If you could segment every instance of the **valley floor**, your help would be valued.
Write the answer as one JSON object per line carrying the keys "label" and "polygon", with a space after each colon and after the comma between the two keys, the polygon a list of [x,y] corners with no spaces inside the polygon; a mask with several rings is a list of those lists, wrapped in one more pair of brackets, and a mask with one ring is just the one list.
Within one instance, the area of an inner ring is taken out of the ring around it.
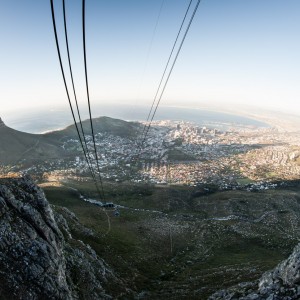
{"label": "valley floor", "polygon": [[300,238],[300,189],[296,187],[288,189],[266,190],[257,192],[237,191],[226,191],[209,194],[202,194],[194,188],[179,186],[160,186],[125,183],[121,184],[105,182],[104,188],[107,202],[112,202],[114,207],[104,209],[83,199],[97,199],[92,182],[69,181],[58,184],[42,185],[47,197],[57,211],[62,212],[62,207],[66,207],[74,213],[85,227],[95,232],[93,236],[86,235],[75,228],[71,229],[73,235],[92,247],[100,257],[106,260],[137,294],[139,299],[205,299],[218,289],[222,289],[244,281],[252,281],[258,279],[262,273],[274,267],[278,262],[287,257]]}

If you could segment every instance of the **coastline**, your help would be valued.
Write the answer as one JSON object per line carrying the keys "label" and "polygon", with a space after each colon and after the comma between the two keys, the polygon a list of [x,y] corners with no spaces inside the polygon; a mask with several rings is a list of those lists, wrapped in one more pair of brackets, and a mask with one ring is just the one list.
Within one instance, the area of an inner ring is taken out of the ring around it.
{"label": "coastline", "polygon": [[[268,119],[255,115],[248,115],[232,111],[232,112],[220,109],[206,108],[196,108],[177,106],[161,106],[158,111],[155,120],[168,120],[193,122],[203,126],[222,124],[229,126],[245,126],[264,127],[275,126]],[[72,124],[73,122],[69,111],[65,109],[61,110],[56,110],[44,109],[39,112],[26,112],[22,114],[6,115],[2,116],[8,126],[20,131],[38,134],[42,134],[62,129]],[[127,105],[119,106],[118,112],[113,105],[101,107],[95,107],[93,116],[94,118],[105,115],[113,118],[122,119],[128,121],[145,121],[149,108],[148,106],[133,106]],[[89,117],[83,112],[82,117],[83,120]]]}

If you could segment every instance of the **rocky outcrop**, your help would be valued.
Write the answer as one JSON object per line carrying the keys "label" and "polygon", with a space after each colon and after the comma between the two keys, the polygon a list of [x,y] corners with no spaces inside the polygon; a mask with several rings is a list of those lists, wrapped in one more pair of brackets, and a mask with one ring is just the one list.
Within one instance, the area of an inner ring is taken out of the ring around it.
{"label": "rocky outcrop", "polygon": [[[92,248],[82,242],[72,238],[67,221],[63,215],[67,214],[79,224],[75,216],[66,209],[62,209],[62,213],[54,213],[46,199],[42,190],[38,187],[29,178],[0,180],[0,299],[22,299],[26,300],[43,299],[111,299],[127,292],[122,283],[108,266],[98,256]],[[115,290],[111,289],[112,284],[119,287]],[[82,226],[78,226],[78,230],[83,230]],[[87,234],[92,234],[87,229]]]}
{"label": "rocky outcrop", "polygon": [[264,298],[266,294],[269,298],[272,297],[275,299],[300,299],[300,243],[294,249],[293,253],[289,257],[289,258],[281,263],[273,270],[263,275],[259,282],[259,287],[258,291],[260,295],[264,296]]}
{"label": "rocky outcrop", "polygon": [[294,249],[292,254],[285,260],[279,264],[271,271],[267,272],[255,283],[243,283],[229,289],[218,291],[208,299],[211,300],[217,300],[221,299],[232,300],[292,300],[300,299],[300,243]]}

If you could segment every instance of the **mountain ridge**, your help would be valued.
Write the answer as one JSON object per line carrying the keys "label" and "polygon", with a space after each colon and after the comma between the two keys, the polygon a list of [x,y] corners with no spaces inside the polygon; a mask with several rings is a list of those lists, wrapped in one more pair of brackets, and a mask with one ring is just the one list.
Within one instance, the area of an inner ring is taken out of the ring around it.
{"label": "mountain ridge", "polygon": [[[45,133],[43,134],[36,134],[28,133],[16,130],[5,125],[4,121],[0,117],[0,136],[1,140],[0,147],[0,164],[6,165],[9,164],[16,164],[23,160],[43,160],[52,157],[63,158],[67,155],[66,151],[62,148],[63,140],[68,139],[79,139],[74,124],[70,125],[63,129]],[[94,133],[107,133],[123,137],[126,136],[131,138],[135,138],[139,131],[140,125],[137,123],[125,121],[108,117],[101,117],[93,119]],[[91,135],[90,123],[88,119],[82,122],[86,135]]]}

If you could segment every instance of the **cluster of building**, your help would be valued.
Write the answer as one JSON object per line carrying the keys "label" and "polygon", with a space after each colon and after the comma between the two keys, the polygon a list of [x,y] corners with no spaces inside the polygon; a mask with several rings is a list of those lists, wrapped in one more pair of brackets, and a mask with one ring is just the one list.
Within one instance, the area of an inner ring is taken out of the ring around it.
{"label": "cluster of building", "polygon": [[[225,130],[198,126],[190,122],[156,121],[152,126],[146,139],[135,139],[128,137],[122,137],[106,133],[99,133],[95,136],[100,169],[102,177],[108,180],[120,181],[127,180],[138,182],[145,181],[157,184],[182,184],[194,186],[201,184],[214,184],[222,188],[234,187],[260,181],[299,179],[300,175],[300,133],[283,133],[271,128],[235,127]],[[68,152],[78,154],[66,160],[46,161],[24,171],[39,174],[44,177],[60,179],[69,175],[80,177],[88,173],[89,168],[83,155],[81,155],[79,141],[71,139],[64,143],[63,148]],[[87,137],[87,142],[89,149],[89,156],[93,168],[97,171],[97,166],[91,137]]]}
{"label": "cluster of building", "polygon": [[[168,141],[170,146],[183,153],[187,154],[187,161],[175,161],[169,156],[163,162],[166,164],[147,164],[144,168],[144,177],[148,176],[152,182],[174,184],[178,184],[197,185],[203,183],[212,183],[224,188],[231,186],[246,185],[253,182],[266,181],[299,179],[300,175],[300,133],[283,133],[271,128],[260,128],[244,127],[232,128],[226,131],[221,131],[214,129],[200,128],[189,123],[181,123],[174,126],[168,133],[165,140]],[[194,157],[194,161],[190,161],[190,157]]]}

